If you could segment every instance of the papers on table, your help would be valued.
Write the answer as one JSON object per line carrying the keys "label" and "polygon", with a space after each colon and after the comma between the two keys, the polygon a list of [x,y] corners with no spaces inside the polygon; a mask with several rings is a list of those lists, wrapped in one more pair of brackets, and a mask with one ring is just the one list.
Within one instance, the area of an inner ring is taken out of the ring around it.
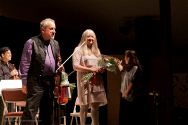
{"label": "papers on table", "polygon": [[22,80],[1,80],[0,83],[0,96],[1,94],[1,90],[3,89],[10,88],[8,89],[15,88],[22,88]]}

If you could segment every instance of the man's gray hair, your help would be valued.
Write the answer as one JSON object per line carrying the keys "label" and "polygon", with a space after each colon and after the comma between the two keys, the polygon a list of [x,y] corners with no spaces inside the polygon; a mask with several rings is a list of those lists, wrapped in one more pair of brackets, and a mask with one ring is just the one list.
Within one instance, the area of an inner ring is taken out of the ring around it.
{"label": "man's gray hair", "polygon": [[44,28],[49,25],[49,21],[50,22],[56,23],[54,22],[56,21],[50,18],[47,18],[43,20],[40,22],[40,28]]}

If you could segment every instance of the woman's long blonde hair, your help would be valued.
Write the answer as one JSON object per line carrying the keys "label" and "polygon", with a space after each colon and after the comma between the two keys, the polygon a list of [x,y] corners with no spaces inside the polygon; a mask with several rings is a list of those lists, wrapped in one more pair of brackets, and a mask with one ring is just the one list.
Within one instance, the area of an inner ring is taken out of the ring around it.
{"label": "woman's long blonde hair", "polygon": [[86,39],[89,32],[92,32],[94,36],[94,41],[92,46],[91,51],[95,56],[100,57],[101,55],[100,51],[98,47],[96,35],[94,31],[90,29],[86,29],[83,33],[79,44],[78,43],[78,47],[81,46],[81,48],[80,48],[83,55],[88,55],[88,50],[87,43]]}

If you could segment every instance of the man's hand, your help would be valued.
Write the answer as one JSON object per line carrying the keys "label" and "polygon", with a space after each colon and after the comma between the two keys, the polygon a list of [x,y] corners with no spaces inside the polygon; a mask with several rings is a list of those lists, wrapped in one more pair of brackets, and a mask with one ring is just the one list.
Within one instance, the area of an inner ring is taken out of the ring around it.
{"label": "man's hand", "polygon": [[27,94],[27,89],[26,85],[22,85],[22,92],[26,94]]}
{"label": "man's hand", "polygon": [[55,71],[57,72],[61,72],[65,70],[64,67],[64,65],[63,65],[59,66],[59,68]]}

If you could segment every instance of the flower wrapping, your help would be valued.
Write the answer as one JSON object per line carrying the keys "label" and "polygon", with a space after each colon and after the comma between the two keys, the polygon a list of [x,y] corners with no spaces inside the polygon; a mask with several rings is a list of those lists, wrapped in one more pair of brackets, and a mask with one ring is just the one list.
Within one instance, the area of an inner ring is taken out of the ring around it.
{"label": "flower wrapping", "polygon": [[[114,58],[114,57],[109,56],[105,55],[101,56],[103,57],[98,61],[98,66],[105,69],[110,72],[114,72],[116,73],[117,68],[117,64]],[[91,72],[86,74],[85,74],[82,79],[84,82],[89,82],[89,81],[94,85],[95,85],[97,81],[96,77],[96,73]]]}

